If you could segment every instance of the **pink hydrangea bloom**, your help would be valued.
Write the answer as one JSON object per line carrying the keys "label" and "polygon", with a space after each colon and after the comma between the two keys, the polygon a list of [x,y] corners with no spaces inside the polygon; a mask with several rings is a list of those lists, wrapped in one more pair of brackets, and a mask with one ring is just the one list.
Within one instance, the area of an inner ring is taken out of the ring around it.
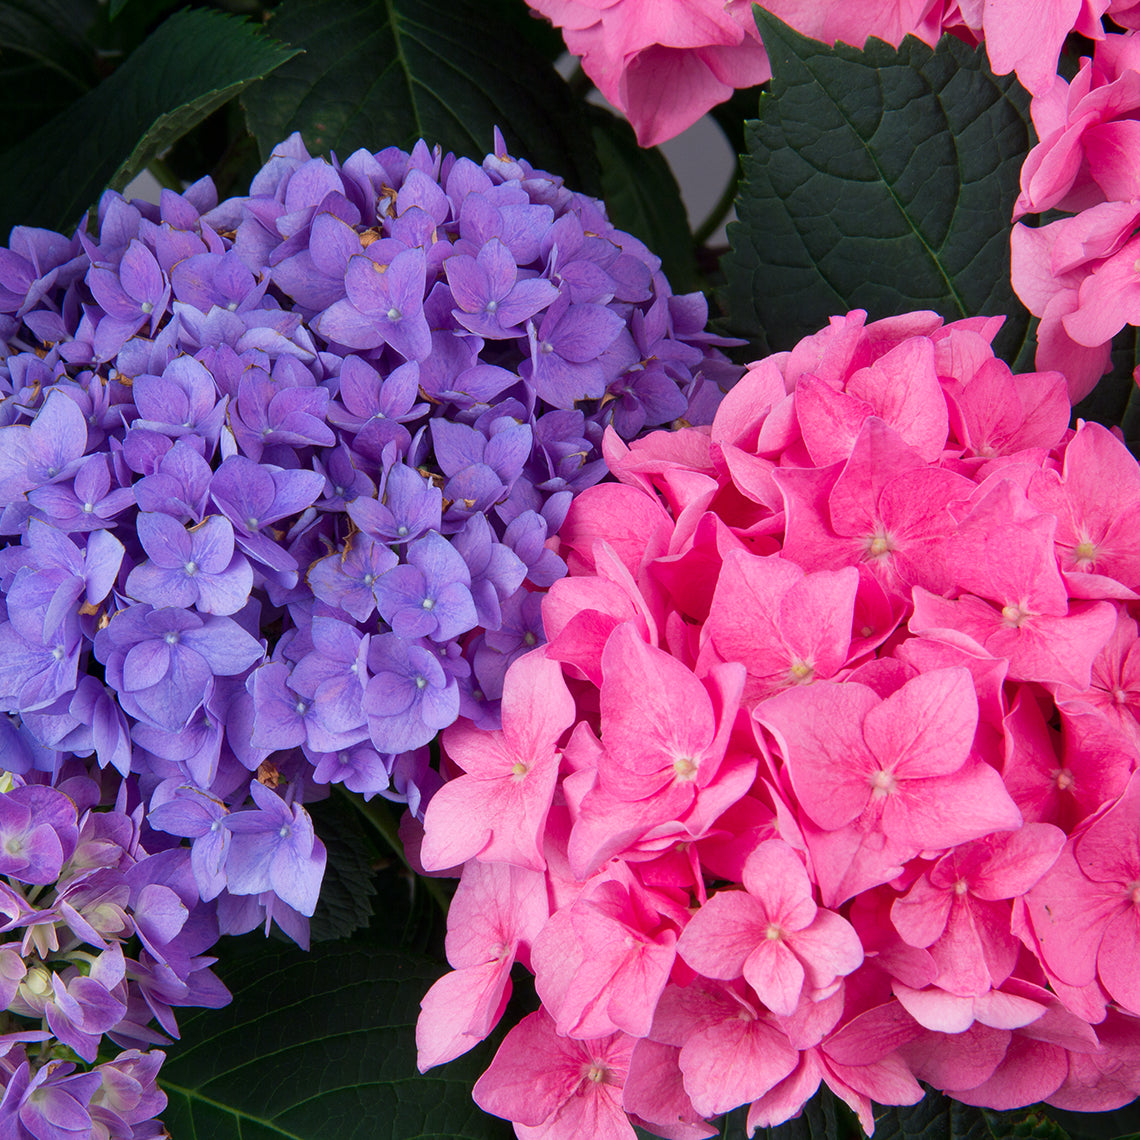
{"label": "pink hydrangea bloom", "polygon": [[[1095,424],[1068,429],[1067,383],[1057,372],[1016,377],[992,355],[993,319],[944,323],[927,312],[870,324],[851,312],[794,348],[752,365],[708,428],[657,434],[627,446],[610,436],[603,450],[615,479],[575,499],[558,540],[571,572],[544,600],[548,646],[519,660],[507,676],[501,731],[462,722],[443,737],[457,774],[428,806],[424,849],[429,866],[466,863],[448,931],[451,973],[424,999],[421,1064],[431,1065],[486,1034],[499,1015],[510,960],[530,966],[543,1009],[514,1028],[475,1093],[478,1104],[513,1121],[518,1137],[630,1136],[634,1124],[683,1140],[714,1135],[710,1117],[747,1103],[749,1128],[794,1118],[823,1082],[873,1128],[873,1104],[914,1104],[926,1082],[967,1103],[1006,1109],[1048,1098],[1061,1106],[1116,1108],[1140,1091],[1140,903],[1140,697],[1140,572],[1128,525],[1140,487],[1140,469],[1124,447]],[[524,795],[515,784],[518,763],[541,776]]]}
{"label": "pink hydrangea bloom", "polygon": [[[737,89],[759,85],[772,76],[768,58],[753,18],[751,0],[528,0],[529,5],[562,30],[568,50],[581,58],[583,68],[610,103],[627,114],[642,146],[653,146],[678,134]],[[898,47],[908,34],[934,46],[945,31],[973,43],[986,42],[991,65],[998,75],[1015,71],[1021,83],[1036,95],[1052,91],[1063,41],[1073,30],[1096,40],[1105,38],[1101,20],[1106,13],[1125,26],[1136,26],[1135,0],[992,0],[960,4],[951,0],[767,0],[760,6],[806,36],[832,44],[842,42],[861,49],[872,36]]]}
{"label": "pink hydrangea bloom", "polygon": [[627,114],[642,146],[652,146],[681,132],[714,105],[727,99],[735,89],[757,85],[771,77],[770,67],[753,20],[750,0],[652,0],[528,0],[531,6],[562,29],[569,51],[582,57],[583,67],[609,102]]}

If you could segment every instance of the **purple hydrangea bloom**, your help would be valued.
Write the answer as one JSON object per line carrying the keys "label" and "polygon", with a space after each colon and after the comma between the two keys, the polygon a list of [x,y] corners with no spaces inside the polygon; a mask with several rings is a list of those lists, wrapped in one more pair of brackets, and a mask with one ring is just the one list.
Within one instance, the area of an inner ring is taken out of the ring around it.
{"label": "purple hydrangea bloom", "polygon": [[289,807],[284,800],[255,780],[249,787],[257,809],[231,813],[223,822],[233,836],[226,862],[228,888],[237,895],[270,891],[302,914],[311,915],[315,909],[326,859],[325,847],[315,836],[311,822],[299,804]]}
{"label": "purple hydrangea bloom", "polygon": [[[605,475],[601,439],[678,419],[707,424],[736,373],[705,329],[705,300],[673,296],[656,256],[608,223],[603,206],[508,154],[500,136],[481,164],[427,146],[356,153],[342,163],[311,157],[297,135],[280,144],[243,197],[220,202],[208,178],[148,206],[107,192],[73,238],[18,226],[0,255],[0,703],[0,834],[1,994],[17,1029],[0,1043],[0,1133],[17,1137],[158,1136],[156,1074],[180,1005],[222,1006],[229,998],[206,956],[218,935],[274,925],[305,946],[326,860],[303,804],[337,782],[355,794],[395,799],[419,817],[443,778],[431,765],[431,740],[461,714],[493,728],[507,664],[542,638],[541,593],[566,571],[554,543],[572,497]],[[54,1038],[91,1067],[79,1072],[29,1048]],[[116,1061],[94,1063],[108,1037],[127,1050]]]}

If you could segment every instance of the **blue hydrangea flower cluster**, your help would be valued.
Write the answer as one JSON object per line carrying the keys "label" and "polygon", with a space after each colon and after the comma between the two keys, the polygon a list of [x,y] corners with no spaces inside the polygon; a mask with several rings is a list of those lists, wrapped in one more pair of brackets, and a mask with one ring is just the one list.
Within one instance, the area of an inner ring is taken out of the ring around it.
{"label": "blue hydrangea flower cluster", "polygon": [[707,332],[704,297],[673,295],[652,253],[608,222],[602,205],[508,155],[500,137],[482,165],[419,145],[330,161],[310,156],[297,135],[278,147],[245,196],[220,202],[208,178],[152,206],[108,193],[73,237],[18,227],[0,256],[0,679],[3,858],[26,857],[1,905],[0,991],[9,1013],[40,1024],[2,1037],[0,1131],[55,1136],[28,1105],[63,1104],[73,1120],[115,1097],[136,1097],[106,1128],[112,1137],[149,1136],[155,1063],[133,1054],[108,1078],[30,1063],[30,1044],[91,1062],[102,1035],[135,1049],[174,1031],[170,1005],[225,1000],[202,955],[219,935],[276,924],[305,945],[326,859],[304,807],[334,784],[422,807],[438,782],[426,746],[460,715],[494,726],[506,666],[541,638],[540,592],[564,573],[555,538],[572,496],[602,477],[601,435],[610,426],[624,439],[669,422],[708,423],[735,370]]}

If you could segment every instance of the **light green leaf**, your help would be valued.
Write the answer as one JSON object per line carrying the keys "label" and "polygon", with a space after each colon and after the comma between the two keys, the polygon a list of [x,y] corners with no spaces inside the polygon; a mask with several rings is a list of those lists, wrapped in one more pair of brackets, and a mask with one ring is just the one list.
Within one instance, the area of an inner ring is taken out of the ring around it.
{"label": "light green leaf", "polygon": [[444,967],[434,960],[361,942],[317,944],[310,953],[274,943],[255,944],[218,971],[235,996],[228,1008],[181,1013],[182,1040],[171,1046],[159,1080],[170,1101],[162,1121],[176,1140],[509,1140],[514,1132],[506,1122],[483,1114],[470,1098],[472,1084],[491,1059],[488,1045],[422,1076],[415,1069],[414,1029],[420,999]]}
{"label": "light green leaf", "polygon": [[948,319],[987,314],[1009,315],[996,346],[1003,358],[1014,359],[1027,333],[1029,318],[1009,282],[1009,234],[1021,163],[1031,141],[1027,96],[1012,77],[995,77],[988,69],[983,49],[972,50],[950,35],[934,49],[909,36],[899,49],[872,39],[861,52],[842,44],[832,48],[799,35],[767,13],[753,9],[773,66],[772,93],[762,100],[759,119],[748,123],[743,183],[737,205],[738,223],[728,229],[732,249],[724,261],[730,330],[752,338],[760,348],[785,349],[850,308],[865,308],[872,320],[918,309],[934,309]]}
{"label": "light green leaf", "polygon": [[589,133],[565,82],[512,25],[489,19],[483,5],[467,0],[453,0],[443,13],[435,0],[287,0],[274,12],[270,33],[305,52],[242,96],[250,125],[264,157],[289,133],[300,130],[311,153],[334,151],[343,159],[362,146],[373,152],[393,144],[408,149],[420,138],[460,155],[480,158],[491,150],[493,127],[501,128],[511,153],[562,177],[574,190],[597,193],[596,168]]}
{"label": "light green leaf", "polygon": [[71,226],[108,184],[121,188],[158,153],[257,78],[270,72],[294,53],[260,34],[252,24],[209,10],[184,10],[170,17],[104,81],[23,141],[0,154],[0,235],[6,236],[11,225],[22,224],[61,229]]}

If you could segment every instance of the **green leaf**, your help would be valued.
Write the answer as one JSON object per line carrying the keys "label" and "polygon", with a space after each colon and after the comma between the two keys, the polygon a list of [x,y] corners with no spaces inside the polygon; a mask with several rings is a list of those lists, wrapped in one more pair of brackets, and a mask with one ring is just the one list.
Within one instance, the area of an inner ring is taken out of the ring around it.
{"label": "green leaf", "polygon": [[[825,1085],[806,1103],[798,1116],[782,1124],[768,1128],[759,1128],[752,1134],[753,1140],[833,1140],[862,1137],[861,1129],[850,1127],[853,1118],[840,1114],[834,1095]],[[749,1136],[747,1129],[748,1105],[743,1105],[731,1111],[720,1119],[718,1135],[724,1140],[746,1140]]]}
{"label": "green leaf", "polygon": [[966,1105],[928,1088],[923,1100],[913,1106],[895,1106],[877,1109],[875,1116],[875,1140],[1069,1140],[1067,1132],[1047,1115],[1042,1105],[1002,1112]]}
{"label": "green leaf", "polygon": [[255,79],[270,72],[294,53],[260,34],[253,25],[209,10],[184,10],[170,17],[108,78],[29,137],[0,154],[0,235],[6,235],[12,225],[21,224],[63,229],[73,224],[107,184],[121,188],[158,153]]}
{"label": "green leaf", "polygon": [[162,1119],[171,1135],[183,1140],[508,1140],[514,1132],[506,1122],[483,1114],[470,1098],[471,1085],[491,1059],[489,1044],[425,1075],[416,1073],[414,1036],[419,1000],[444,968],[434,960],[358,942],[321,943],[308,953],[259,939],[218,970],[235,997],[227,1008],[180,1014],[181,1040],[171,1046],[159,1080],[170,1101]]}
{"label": "green leaf", "polygon": [[171,8],[178,0],[109,0],[108,11],[108,21],[115,21],[125,9],[130,8],[130,17],[140,20],[146,20],[153,19],[162,14],[163,10]]}
{"label": "green leaf", "polygon": [[0,151],[12,146],[72,103],[97,82],[94,47],[84,37],[99,15],[97,0],[0,0]]}
{"label": "green leaf", "polygon": [[482,4],[457,0],[447,6],[445,19],[436,0],[287,0],[274,12],[270,33],[305,52],[242,96],[249,123],[264,157],[289,133],[300,130],[312,154],[334,150],[343,159],[362,146],[373,152],[393,144],[408,149],[420,138],[460,155],[481,159],[491,148],[493,127],[500,126],[511,152],[563,178],[573,189],[597,194],[596,166],[583,120],[565,82],[512,25],[489,20]]}
{"label": "green leaf", "polygon": [[493,22],[508,23],[522,35],[533,51],[553,63],[566,53],[567,49],[560,30],[547,19],[538,17],[537,13],[529,7],[525,0],[480,0],[482,9]]}
{"label": "green leaf", "polygon": [[86,90],[93,78],[93,52],[85,37],[99,15],[97,0],[0,0],[0,42],[5,60],[10,52],[52,69],[57,83],[62,82],[70,87],[73,96]]}
{"label": "green leaf", "polygon": [[357,813],[338,796],[310,805],[308,809],[316,831],[327,851],[327,863],[317,907],[310,923],[311,942],[330,941],[348,936],[367,925],[373,913],[372,899],[377,895],[369,850]]}
{"label": "green leaf", "polygon": [[771,349],[785,349],[825,324],[831,315],[864,307],[872,320],[916,309],[934,309],[948,319],[985,314],[1009,314],[996,346],[1003,358],[1014,359],[1028,329],[1029,315],[1014,295],[1009,280],[1010,213],[1018,190],[1020,166],[1030,144],[1028,97],[1012,77],[995,77],[988,69],[983,48],[972,50],[953,36],[945,36],[935,50],[909,36],[898,49],[871,39],[863,53],[841,44],[833,48],[803,37],[756,7],[756,18],[773,67],[772,93],[761,104],[759,119],[748,123],[743,185],[737,203],[738,223],[728,229],[732,250],[725,258],[726,304],[731,329]]}
{"label": "green leaf", "polygon": [[1073,1140],[1136,1140],[1140,1135],[1140,1099],[1122,1108],[1106,1112],[1077,1113],[1044,1106],[1044,1112],[1065,1130]]}
{"label": "green leaf", "polygon": [[1111,371],[1099,381],[1093,391],[1073,408],[1073,421],[1079,418],[1096,422],[1110,427],[1120,425],[1124,429],[1126,443],[1136,452],[1140,450],[1140,401],[1136,397],[1138,390],[1133,378],[1134,371],[1140,363],[1140,341],[1136,327],[1127,326],[1112,340]]}
{"label": "green leaf", "polygon": [[635,134],[629,124],[601,108],[589,107],[592,134],[601,170],[602,193],[610,220],[616,226],[640,239],[660,260],[674,292],[683,293],[699,288],[695,255],[685,207],[673,172],[658,148],[644,149],[638,146]]}

